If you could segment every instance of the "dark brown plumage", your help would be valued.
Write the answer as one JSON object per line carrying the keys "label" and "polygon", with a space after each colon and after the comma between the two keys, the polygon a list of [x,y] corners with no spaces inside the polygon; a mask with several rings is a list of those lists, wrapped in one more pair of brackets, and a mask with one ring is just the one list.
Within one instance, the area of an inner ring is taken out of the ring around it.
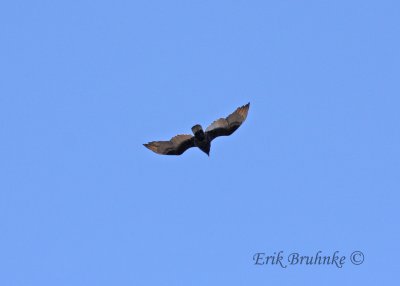
{"label": "dark brown plumage", "polygon": [[250,103],[238,108],[226,118],[221,118],[215,121],[210,126],[209,125],[204,133],[202,126],[198,124],[192,127],[192,131],[194,135],[178,135],[174,137],[169,141],[153,141],[143,145],[157,154],[170,155],[180,155],[188,149],[192,147],[197,147],[208,155],[209,155],[212,140],[219,136],[229,136],[244,122],[247,116],[250,104]]}

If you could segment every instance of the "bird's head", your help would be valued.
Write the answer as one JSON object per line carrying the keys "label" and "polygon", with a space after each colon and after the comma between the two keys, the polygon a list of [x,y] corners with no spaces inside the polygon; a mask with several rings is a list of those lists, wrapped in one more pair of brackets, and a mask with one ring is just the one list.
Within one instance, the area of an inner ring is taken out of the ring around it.
{"label": "bird's head", "polygon": [[201,125],[198,124],[192,127],[192,131],[196,138],[200,139],[198,140],[203,140],[205,136],[204,132]]}

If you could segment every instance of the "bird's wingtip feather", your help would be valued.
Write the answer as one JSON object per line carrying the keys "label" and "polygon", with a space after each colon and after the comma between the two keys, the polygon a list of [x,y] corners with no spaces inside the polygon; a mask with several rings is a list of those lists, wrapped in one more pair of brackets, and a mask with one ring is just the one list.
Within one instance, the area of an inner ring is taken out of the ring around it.
{"label": "bird's wingtip feather", "polygon": [[157,147],[155,143],[154,145],[154,142],[151,142],[143,144],[145,147],[155,152],[157,151]]}

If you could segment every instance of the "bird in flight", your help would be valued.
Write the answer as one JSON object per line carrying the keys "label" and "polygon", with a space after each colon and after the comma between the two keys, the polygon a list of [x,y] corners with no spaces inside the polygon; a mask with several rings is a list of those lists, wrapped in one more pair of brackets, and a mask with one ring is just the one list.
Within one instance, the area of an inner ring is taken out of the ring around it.
{"label": "bird in flight", "polygon": [[238,129],[245,120],[247,116],[250,105],[249,103],[238,108],[226,118],[221,118],[215,121],[204,131],[201,125],[197,124],[192,127],[192,131],[194,135],[178,135],[172,138],[168,141],[153,141],[143,145],[157,154],[168,155],[180,155],[190,148],[197,147],[209,156],[211,145],[211,141],[220,136],[228,136]]}

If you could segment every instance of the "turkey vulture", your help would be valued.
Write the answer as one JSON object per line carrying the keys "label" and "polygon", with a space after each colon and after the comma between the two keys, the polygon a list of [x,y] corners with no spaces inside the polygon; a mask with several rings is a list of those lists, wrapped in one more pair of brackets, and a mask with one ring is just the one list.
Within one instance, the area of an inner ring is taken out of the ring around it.
{"label": "turkey vulture", "polygon": [[202,151],[209,155],[212,140],[219,136],[229,136],[244,122],[247,116],[250,105],[250,103],[238,108],[226,118],[221,118],[213,122],[204,132],[201,125],[198,124],[192,127],[192,131],[194,135],[178,135],[174,137],[169,141],[153,141],[143,145],[154,152],[159,154],[168,155],[180,155],[188,149],[192,147],[197,147]]}

